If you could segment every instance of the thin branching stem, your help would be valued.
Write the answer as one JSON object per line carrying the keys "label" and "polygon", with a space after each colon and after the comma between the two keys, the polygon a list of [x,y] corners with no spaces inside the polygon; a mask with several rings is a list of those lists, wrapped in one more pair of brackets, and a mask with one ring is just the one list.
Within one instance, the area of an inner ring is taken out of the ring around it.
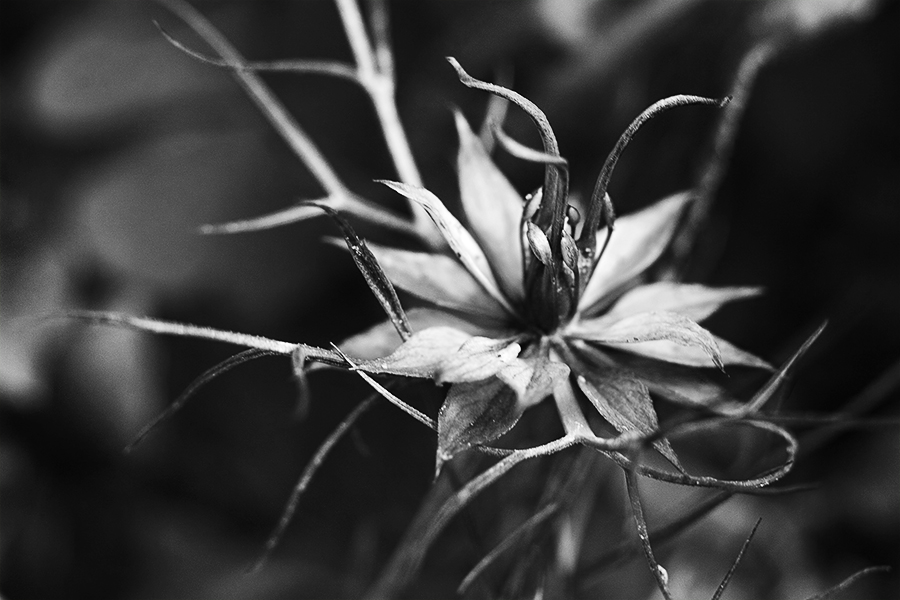
{"label": "thin branching stem", "polygon": [[[602,216],[606,213],[611,213],[607,191],[613,171],[623,151],[643,124],[663,112],[675,107],[700,104],[723,106],[728,103],[728,99],[723,100],[687,95],[676,95],[657,101],[636,117],[621,136],[605,161],[597,180],[584,219],[584,226],[578,245],[582,252],[596,263],[603,253],[603,249],[595,255],[596,237]],[[613,232],[613,222],[608,222],[608,233],[604,246],[604,250]]]}
{"label": "thin branching stem", "polygon": [[643,506],[638,487],[638,480],[634,469],[624,468],[627,491],[639,539],[650,569],[665,599],[672,600],[668,585],[668,576],[656,560],[651,544],[649,532],[644,514]]}
{"label": "thin branching stem", "polygon": [[277,525],[267,540],[262,554],[255,564],[248,571],[252,573],[259,571],[268,559],[274,549],[282,538],[295,513],[301,497],[309,485],[313,477],[332,449],[344,435],[366,411],[370,409],[378,398],[378,394],[373,393],[361,403],[343,420],[339,424],[319,447],[315,454],[306,467],[294,488]]}
{"label": "thin branching stem", "polygon": [[[390,585],[395,592],[405,587],[416,575],[429,549],[440,534],[451,520],[477,496],[515,466],[528,459],[555,454],[578,443],[577,436],[567,435],[549,443],[523,450],[516,450],[471,480],[446,501],[432,516],[422,532],[416,539],[413,546],[404,549],[403,554],[397,557],[391,567],[391,578]],[[369,597],[382,597],[384,582],[379,583]]]}
{"label": "thin branching stem", "polygon": [[556,513],[558,509],[558,504],[551,503],[529,518],[506,537],[476,564],[461,582],[457,590],[458,594],[464,594],[474,581],[504,553],[521,541],[539,526]]}
{"label": "thin branching stem", "polygon": [[733,150],[740,122],[745,112],[750,95],[757,77],[762,70],[778,53],[779,46],[771,40],[765,40],[754,47],[745,55],[731,86],[731,102],[725,107],[714,137],[712,148],[708,157],[704,162],[695,191],[694,200],[686,212],[680,226],[680,234],[674,238],[671,247],[672,269],[663,276],[677,279],[680,275],[708,216],[714,197],[720,186]]}
{"label": "thin branching stem", "polygon": [[255,335],[219,330],[208,327],[159,320],[147,317],[141,317],[112,312],[81,310],[72,310],[46,317],[45,318],[61,318],[81,320],[96,324],[124,327],[153,333],[218,341],[271,352],[276,354],[289,355],[297,350],[298,346],[302,346],[310,351],[310,357],[314,359],[327,356],[341,360],[337,355],[327,350],[293,343],[275,340]]}
{"label": "thin branching stem", "polygon": [[125,447],[125,453],[129,453],[163,422],[180,410],[190,398],[194,396],[199,389],[214,379],[228,371],[242,364],[260,357],[278,355],[270,351],[252,348],[241,352],[219,363],[206,371],[198,377],[194,379],[184,392],[161,413],[141,429],[132,442]]}
{"label": "thin branching stem", "polygon": [[805,600],[826,600],[845,590],[862,578],[875,573],[884,573],[888,572],[892,569],[887,566],[875,566],[860,570],[833,587],[820,594],[814,595]]}
{"label": "thin branching stem", "polygon": [[[400,180],[408,184],[421,187],[423,183],[416,164],[396,106],[393,64],[390,49],[387,9],[383,3],[373,8],[373,32],[375,36],[375,47],[370,41],[357,0],[335,0],[357,67],[357,80],[370,97]],[[423,240],[431,246],[440,245],[442,241],[425,211],[414,202],[410,202],[414,226]]]}
{"label": "thin branching stem", "polygon": [[711,600],[720,600],[730,582],[731,579],[756,533],[762,520],[758,519],[744,542],[738,554],[714,594]]}
{"label": "thin branching stem", "polygon": [[[246,70],[236,69],[232,71],[240,84],[326,191],[332,196],[349,196],[350,192],[337,175],[318,148],[296,121],[255,72]],[[158,0],[183,20],[198,34],[226,61],[233,64],[244,64],[244,58],[218,30],[198,11],[189,4],[181,0]]]}
{"label": "thin branching stem", "polygon": [[154,24],[166,40],[175,47],[193,58],[205,64],[218,67],[241,71],[268,72],[285,72],[297,74],[315,74],[328,75],[349,80],[358,83],[358,77],[356,69],[352,66],[338,61],[307,59],[289,59],[270,61],[256,61],[234,62],[206,55],[189,47],[167,32],[158,22],[154,20]]}

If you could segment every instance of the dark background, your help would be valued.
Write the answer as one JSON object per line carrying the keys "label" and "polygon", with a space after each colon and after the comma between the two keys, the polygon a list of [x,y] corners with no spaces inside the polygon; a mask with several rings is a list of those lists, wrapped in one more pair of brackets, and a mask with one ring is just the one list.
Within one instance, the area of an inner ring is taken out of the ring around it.
{"label": "dark background", "polygon": [[[434,454],[434,435],[384,403],[328,459],[304,499],[284,541],[260,576],[242,575],[260,551],[303,467],[324,437],[367,393],[362,383],[345,373],[316,375],[307,416],[300,420],[289,361],[266,357],[214,381],[131,455],[121,454],[126,443],[197,375],[230,353],[219,344],[62,323],[36,327],[21,317],[76,307],[124,311],[315,344],[337,342],[382,317],[347,255],[318,239],[336,232],[320,220],[262,233],[217,237],[197,236],[197,225],[263,214],[321,192],[226,72],[196,63],[168,45],[152,25],[152,18],[195,48],[204,46],[162,7],[141,2],[2,1],[0,140],[0,446],[0,591],[4,598],[308,598],[357,596],[374,579],[429,486]],[[802,363],[783,407],[790,412],[827,414],[853,403],[868,416],[896,420],[900,382],[900,132],[898,128],[898,3],[886,1],[717,2],[698,0],[628,2],[543,0],[531,2],[401,2],[392,6],[399,108],[428,188],[452,204],[456,194],[451,106],[459,106],[474,124],[481,120],[487,96],[461,86],[442,56],[454,54],[475,77],[504,77],[546,111],[572,167],[574,192],[586,195],[618,134],[646,105],[673,93],[723,96],[742,56],[756,40],[778,34],[792,41],[758,77],[729,167],[686,279],[712,285],[764,285],[766,296],[726,309],[706,323],[715,333],[774,362],[782,361],[826,318],[830,326]],[[821,484],[815,492],[779,498],[736,498],[662,552],[677,597],[709,597],[757,516],[764,522],[726,598],[804,598],[869,565],[891,565],[894,571],[864,579],[841,598],[897,598],[900,539],[900,440],[896,425],[800,438],[809,445],[788,482]],[[347,82],[315,76],[265,76],[354,191],[399,207],[372,179],[396,177],[364,94]],[[694,183],[718,115],[709,108],[683,108],[655,120],[640,132],[619,163],[610,192],[624,214]],[[329,2],[218,2],[196,4],[248,58],[351,58],[334,7]],[[439,541],[415,593],[446,598],[478,557],[458,524]],[[591,597],[651,597],[654,587],[640,558],[611,576],[588,574]],[[474,510],[485,521],[520,507],[512,491],[526,484],[514,474]],[[540,171],[503,156],[497,159],[523,194],[540,184]],[[679,489],[649,486],[651,521],[685,498]],[[512,109],[506,131],[531,145],[538,142],[525,117]],[[613,484],[598,505],[621,520],[626,499]],[[626,522],[619,537],[589,539],[585,556],[634,534]],[[383,232],[360,228],[369,238],[392,242]]]}

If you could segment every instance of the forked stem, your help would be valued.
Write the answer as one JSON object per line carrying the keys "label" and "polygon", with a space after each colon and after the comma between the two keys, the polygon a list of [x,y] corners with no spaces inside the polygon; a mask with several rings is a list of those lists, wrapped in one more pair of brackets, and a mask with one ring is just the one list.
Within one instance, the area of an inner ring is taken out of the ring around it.
{"label": "forked stem", "polygon": [[[335,0],[357,67],[357,79],[371,100],[400,180],[405,183],[421,187],[423,182],[417,167],[396,106],[393,60],[390,45],[386,4],[377,0],[372,8],[372,26],[375,42],[374,48],[369,38],[357,0]],[[421,238],[432,246],[440,246],[443,240],[437,233],[431,220],[422,208],[413,202],[409,202],[413,217],[414,226]]]}

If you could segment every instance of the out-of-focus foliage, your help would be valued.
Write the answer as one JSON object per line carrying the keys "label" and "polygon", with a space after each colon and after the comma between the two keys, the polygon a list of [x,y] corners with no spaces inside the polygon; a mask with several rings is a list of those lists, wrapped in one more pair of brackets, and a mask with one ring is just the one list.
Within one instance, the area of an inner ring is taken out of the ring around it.
{"label": "out-of-focus foliage", "polygon": [[[166,44],[150,21],[156,17],[178,36],[186,31],[161,8],[144,3],[3,1],[0,129],[0,592],[5,597],[350,597],[360,594],[383,564],[431,483],[435,438],[394,409],[380,408],[360,424],[354,442],[341,444],[312,487],[282,547],[262,574],[246,578],[242,570],[256,558],[296,478],[322,438],[364,394],[361,382],[324,375],[312,381],[314,398],[306,421],[292,419],[297,392],[287,363],[257,362],[210,385],[182,414],[127,458],[120,448],[196,375],[226,355],[214,344],[71,326],[34,327],[19,317],[79,306],[159,316],[326,345],[375,322],[381,313],[345,254],[319,242],[308,224],[246,236],[200,237],[197,225],[254,216],[320,192],[225,72],[196,63]],[[708,227],[697,246],[687,281],[766,287],[764,298],[712,317],[711,329],[777,364],[826,317],[831,325],[806,359],[783,406],[792,412],[836,412],[856,397],[878,416],[897,416],[900,343],[900,202],[898,3],[869,1],[716,2],[705,0],[541,2],[403,2],[391,7],[399,82],[398,103],[426,184],[442,198],[455,199],[453,104],[477,122],[486,98],[463,89],[441,57],[451,53],[479,77],[504,78],[546,110],[572,166],[573,190],[585,196],[621,129],[650,102],[673,93],[721,96],[752,41],[774,34],[791,41],[759,78]],[[677,597],[709,596],[758,515],[764,521],[726,596],[803,598],[870,564],[892,564],[896,571],[861,581],[845,597],[890,598],[898,593],[897,554],[900,543],[900,455],[895,428],[824,436],[813,434],[790,482],[822,482],[815,492],[783,498],[735,498],[660,551]],[[390,204],[395,201],[370,180],[395,178],[366,98],[343,81],[272,74],[266,78],[354,189]],[[245,55],[259,59],[350,56],[330,2],[199,2],[199,6]],[[693,182],[715,116],[699,110],[646,125],[618,166],[612,191],[621,212],[631,212]],[[467,532],[495,519],[508,531],[530,514],[529,479],[546,476],[558,464],[549,461],[523,467],[473,506],[470,526],[459,524],[441,538],[416,595],[447,597],[484,551]],[[577,564],[586,567],[630,532],[618,480],[596,464],[599,494]],[[653,587],[639,556],[585,578],[584,597],[648,597]],[[667,521],[673,501],[697,502],[696,492],[650,484],[643,490],[651,526]],[[523,194],[540,171],[500,153],[497,159]],[[712,438],[710,467],[728,468],[747,458]],[[518,140],[535,141],[527,119],[511,110],[505,129]],[[440,396],[426,386],[421,393],[435,408]]]}

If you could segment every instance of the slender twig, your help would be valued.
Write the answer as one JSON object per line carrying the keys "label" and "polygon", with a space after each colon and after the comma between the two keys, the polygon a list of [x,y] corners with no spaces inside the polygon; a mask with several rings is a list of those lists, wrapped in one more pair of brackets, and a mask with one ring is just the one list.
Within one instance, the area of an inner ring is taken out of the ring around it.
{"label": "slender twig", "polygon": [[459,585],[457,592],[462,595],[478,577],[505,552],[522,540],[541,524],[556,513],[558,508],[557,504],[553,503],[546,506],[519,526],[496,546],[476,564]]}
{"label": "slender twig", "polygon": [[[232,71],[240,84],[326,191],[332,196],[351,196],[350,192],[337,175],[319,149],[257,74],[252,71],[237,69]],[[183,20],[198,34],[228,63],[240,65],[245,63],[244,58],[231,44],[202,14],[189,4],[181,0],[158,0]]]}
{"label": "slender twig", "polygon": [[295,513],[301,497],[309,485],[313,477],[334,446],[365,412],[373,406],[379,395],[373,393],[361,403],[346,417],[339,424],[319,447],[315,454],[308,464],[294,488],[277,525],[267,540],[262,554],[257,561],[248,571],[253,574],[261,569],[284,534]]}
{"label": "slender twig", "polygon": [[523,450],[516,450],[474,478],[452,496],[432,515],[413,541],[408,541],[392,559],[382,576],[368,593],[367,598],[395,597],[416,575],[430,547],[449,522],[479,494],[518,464],[528,459],[554,454],[577,444],[578,438],[572,435],[567,435],[546,444]]}
{"label": "slender twig", "polygon": [[[371,99],[389,151],[400,179],[405,183],[422,187],[423,183],[417,167],[404,129],[397,110],[395,96],[395,84],[388,32],[386,5],[376,2],[373,8],[373,32],[375,36],[375,47],[370,41],[357,0],[335,0],[357,67],[357,79]],[[443,244],[426,212],[414,202],[410,202],[414,225],[424,241],[433,246]]]}
{"label": "slender twig", "polygon": [[730,582],[731,579],[756,533],[762,520],[758,518],[755,524],[742,546],[738,554],[714,594],[711,600],[720,600]]}
{"label": "slender twig", "polygon": [[270,351],[251,348],[232,356],[209,369],[193,380],[189,386],[168,407],[149,423],[143,427],[133,440],[125,448],[125,453],[129,453],[163,422],[167,420],[182,408],[189,399],[203,386],[224,373],[248,361],[265,356],[279,355]]}
{"label": "slender twig", "polygon": [[42,320],[55,318],[74,319],[100,324],[124,327],[153,333],[219,341],[284,355],[289,355],[300,346],[308,348],[310,358],[317,358],[323,353],[339,360],[336,354],[324,349],[317,349],[298,344],[275,340],[255,335],[219,330],[208,327],[165,321],[147,317],[141,317],[112,312],[81,310],[71,310],[65,312],[42,316]]}
{"label": "slender twig", "polygon": [[[430,228],[430,222],[426,223],[417,215],[422,210],[412,203],[413,215],[419,219],[412,224],[352,193],[338,176],[316,145],[257,74],[256,70],[289,70],[327,74],[355,81],[371,93],[369,84],[363,80],[362,71],[341,63],[325,61],[290,61],[256,64],[248,62],[201,13],[182,0],[159,0],[182,19],[221,56],[222,60],[208,57],[187,47],[160,28],[161,33],[177,48],[200,61],[230,68],[239,83],[320,184],[327,194],[327,203],[336,210],[348,212],[373,223],[418,236],[428,245],[434,246],[436,237]],[[292,207],[260,218],[202,227],[203,233],[229,233],[264,229],[309,218],[312,213]]]}
{"label": "slender twig", "polygon": [[844,580],[837,585],[822,593],[807,598],[807,600],[825,600],[832,597],[836,594],[844,591],[860,579],[874,573],[883,573],[890,572],[891,568],[887,566],[876,566],[860,570]]}
{"label": "slender twig", "polygon": [[749,51],[744,57],[732,83],[730,93],[732,100],[724,110],[715,135],[710,153],[704,162],[695,193],[695,198],[686,212],[680,227],[680,233],[673,240],[671,248],[671,268],[662,276],[674,279],[679,278],[690,254],[708,216],[714,197],[720,186],[733,150],[740,122],[745,112],[750,94],[758,75],[777,53],[779,47],[773,42],[768,40],[760,43]]}
{"label": "slender twig", "polygon": [[638,487],[637,476],[634,469],[624,469],[626,482],[627,493],[630,501],[633,517],[644,554],[651,572],[656,580],[658,586],[666,600],[672,600],[668,585],[668,575],[655,558],[651,545],[649,532],[646,521]]}

